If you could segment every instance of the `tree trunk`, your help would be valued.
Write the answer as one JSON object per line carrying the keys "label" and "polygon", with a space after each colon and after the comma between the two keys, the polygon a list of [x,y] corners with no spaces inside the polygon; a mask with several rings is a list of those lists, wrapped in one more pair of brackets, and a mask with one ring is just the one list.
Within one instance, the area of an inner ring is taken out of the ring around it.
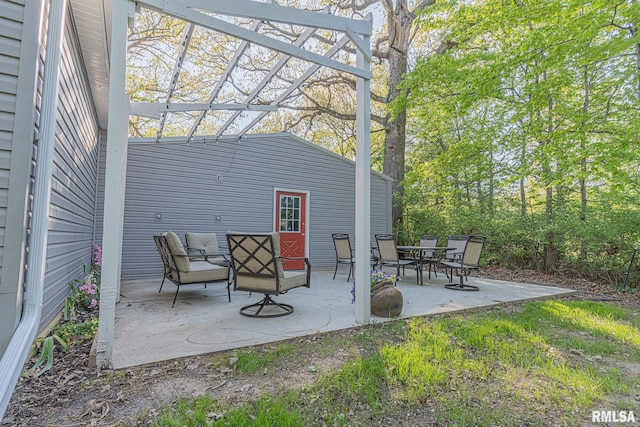
{"label": "tree trunk", "polygon": [[557,251],[555,247],[555,237],[554,232],[550,229],[553,224],[553,190],[551,186],[546,187],[546,212],[547,226],[549,229],[545,235],[545,242],[543,250],[544,252],[544,270],[546,274],[550,274],[555,271],[557,262]]}
{"label": "tree trunk", "polygon": [[[521,207],[521,215],[524,219],[527,214],[527,207],[526,190],[525,183],[526,185],[525,177],[525,173],[523,172],[519,182],[520,191]],[[520,161],[524,172],[524,168],[526,160],[526,142],[523,140],[521,148],[521,152],[520,154],[521,158]]]}
{"label": "tree trunk", "polygon": [[[403,207],[404,189],[402,183],[404,179],[406,132],[406,111],[401,111],[394,120],[388,122],[385,128],[385,142],[384,173],[393,178],[392,189],[393,198],[392,207],[392,224],[395,230],[399,230],[403,222]],[[408,9],[406,0],[399,0],[393,13],[387,12],[387,19],[389,31],[389,67],[390,77],[388,102],[395,100],[401,93],[399,87],[403,76],[407,71],[407,55],[410,39],[410,32],[413,21],[413,16]]]}
{"label": "tree trunk", "polygon": [[[546,191],[546,198],[545,203],[547,232],[545,234],[544,257],[544,270],[547,275],[553,273],[556,269],[558,258],[555,243],[556,236],[553,230],[554,219],[553,214],[553,189],[551,184],[547,184]],[[551,136],[553,129],[553,115],[554,102],[551,94],[549,92],[548,97],[548,115],[547,136],[544,144],[547,145],[551,143]],[[542,169],[544,178],[550,181],[552,177],[551,167],[546,163]]]}
{"label": "tree trunk", "polygon": [[[580,147],[582,156],[580,162],[581,172],[581,176],[579,180],[581,202],[580,219],[581,229],[586,230],[587,193],[586,184],[587,170],[586,147],[587,132],[586,125],[587,115],[589,111],[590,95],[590,87],[588,71],[588,67],[586,66],[583,74],[584,88],[583,118],[582,121],[582,135]],[[581,240],[580,255],[580,260],[584,262],[587,257],[586,238],[584,235]]]}

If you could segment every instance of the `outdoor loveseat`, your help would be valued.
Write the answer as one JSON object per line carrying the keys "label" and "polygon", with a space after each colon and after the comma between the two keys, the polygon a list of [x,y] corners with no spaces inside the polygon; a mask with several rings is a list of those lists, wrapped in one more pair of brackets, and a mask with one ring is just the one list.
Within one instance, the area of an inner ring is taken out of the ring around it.
{"label": "outdoor loveseat", "polygon": [[164,282],[167,278],[177,286],[173,300],[172,307],[174,307],[180,286],[190,284],[203,283],[205,287],[207,283],[220,282],[226,281],[227,285],[228,300],[230,301],[229,267],[215,264],[202,260],[191,261],[188,255],[178,236],[172,232],[168,232],[153,236],[164,267],[164,276],[159,291],[161,292]]}

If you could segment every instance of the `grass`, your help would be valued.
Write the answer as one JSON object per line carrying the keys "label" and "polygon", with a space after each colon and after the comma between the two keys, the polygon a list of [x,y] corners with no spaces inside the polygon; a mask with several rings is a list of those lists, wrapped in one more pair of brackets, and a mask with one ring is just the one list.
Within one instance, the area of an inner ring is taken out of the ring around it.
{"label": "grass", "polygon": [[[633,410],[633,405],[625,402],[637,394],[637,380],[624,371],[624,363],[640,363],[640,318],[631,310],[606,303],[550,300],[525,303],[509,310],[495,309],[487,312],[415,319],[366,327],[346,342],[343,338],[332,343],[346,349],[351,356],[341,368],[326,374],[301,390],[289,390],[276,396],[264,395],[256,401],[228,407],[207,397],[182,402],[166,410],[155,421],[155,426],[229,426],[388,425],[435,424],[456,426],[581,425],[590,421],[591,411],[607,404],[611,410]],[[296,358],[297,350],[294,344],[280,344],[266,350],[250,349],[237,352],[236,373],[247,373],[271,370],[286,355],[286,359]],[[329,354],[332,345],[322,347],[321,353]]]}

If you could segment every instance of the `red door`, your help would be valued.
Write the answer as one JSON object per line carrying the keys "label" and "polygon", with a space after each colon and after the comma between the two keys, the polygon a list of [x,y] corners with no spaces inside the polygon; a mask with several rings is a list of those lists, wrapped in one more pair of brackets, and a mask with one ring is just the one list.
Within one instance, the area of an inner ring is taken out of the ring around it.
{"label": "red door", "polygon": [[[306,195],[302,193],[283,191],[276,191],[276,218],[275,231],[280,232],[281,256],[286,257],[305,257],[305,249]],[[299,270],[304,269],[304,261],[285,261],[283,268],[286,270]]]}

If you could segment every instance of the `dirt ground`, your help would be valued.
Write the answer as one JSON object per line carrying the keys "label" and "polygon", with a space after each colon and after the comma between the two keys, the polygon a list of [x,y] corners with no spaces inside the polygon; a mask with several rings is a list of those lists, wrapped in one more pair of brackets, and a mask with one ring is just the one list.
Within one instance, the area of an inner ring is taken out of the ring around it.
{"label": "dirt ground", "polygon": [[[233,369],[233,352],[192,357],[123,370],[97,372],[86,367],[91,342],[71,347],[68,354],[57,350],[53,369],[38,378],[23,377],[18,382],[4,417],[0,426],[94,426],[147,425],[164,406],[180,399],[209,394],[215,399],[233,404],[243,399],[253,399],[264,393],[274,393],[283,389],[308,385],[323,374],[340,367],[349,356],[348,351],[318,352],[317,343],[329,337],[324,334],[293,340],[304,344],[295,361],[278,363],[275,372],[239,375]],[[495,268],[482,268],[481,277],[576,289],[578,293],[574,298],[615,302],[624,306],[640,307],[640,292],[620,292],[609,287],[584,280],[552,277],[531,271],[513,271]],[[430,414],[402,412],[406,419],[399,423],[397,418],[390,419],[388,424],[381,420],[379,425],[430,425]],[[348,337],[356,334],[357,330],[344,330],[329,333],[333,338]],[[25,366],[27,370],[34,363],[30,360]]]}

